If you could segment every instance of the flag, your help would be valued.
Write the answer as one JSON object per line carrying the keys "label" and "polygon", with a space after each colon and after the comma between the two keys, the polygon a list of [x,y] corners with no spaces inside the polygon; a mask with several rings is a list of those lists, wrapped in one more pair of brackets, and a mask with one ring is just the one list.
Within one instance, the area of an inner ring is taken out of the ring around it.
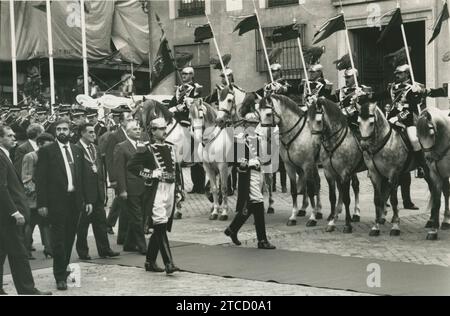
{"label": "flag", "polygon": [[153,64],[151,76],[152,86],[154,88],[165,78],[170,74],[176,70],[174,63],[171,57],[170,51],[167,40],[163,40],[160,44],[159,50],[158,50],[156,58]]}
{"label": "flag", "polygon": [[403,23],[401,12],[400,8],[398,8],[393,15],[389,23],[386,28],[385,28],[381,34],[379,40],[378,38],[377,45],[378,45],[384,42],[387,38],[390,33],[396,28],[400,27]]}
{"label": "flag", "polygon": [[298,38],[300,34],[299,33],[297,27],[296,29],[297,24],[290,24],[290,25],[279,27],[275,29],[273,31],[271,39],[273,43],[278,43]]}
{"label": "flag", "polygon": [[[35,1],[36,3],[32,5],[35,7],[35,8],[44,12],[46,12],[46,1]],[[84,9],[85,13],[89,13],[90,11],[90,4],[86,2],[84,4]],[[52,2],[53,1],[50,1],[50,5]]]}
{"label": "flag", "polygon": [[211,26],[208,24],[206,24],[202,26],[196,28],[194,32],[195,39],[194,42],[197,43],[201,42],[205,40],[210,39],[214,37],[212,31]]}
{"label": "flag", "polygon": [[234,32],[238,30],[239,30],[239,36],[240,36],[252,30],[258,29],[259,27],[259,25],[258,20],[256,15],[252,15],[240,21],[237,25],[233,31]]}
{"label": "flag", "polygon": [[316,33],[314,36],[315,40],[313,44],[317,44],[319,42],[324,40],[336,32],[342,30],[346,29],[345,21],[343,13],[339,15],[334,17],[325,22]]}
{"label": "flag", "polygon": [[449,19],[449,14],[448,5],[446,1],[445,3],[442,12],[441,12],[437,21],[433,29],[433,33],[432,37],[428,43],[429,44],[434,41],[440,33],[442,26],[443,22]]}

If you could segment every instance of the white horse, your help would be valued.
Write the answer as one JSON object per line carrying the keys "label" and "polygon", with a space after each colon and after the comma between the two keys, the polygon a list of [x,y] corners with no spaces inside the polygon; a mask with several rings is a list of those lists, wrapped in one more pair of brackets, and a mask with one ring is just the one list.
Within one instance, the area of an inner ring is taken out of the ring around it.
{"label": "white horse", "polygon": [[[206,175],[210,182],[211,190],[213,197],[213,202],[212,211],[209,220],[219,220],[224,221],[228,219],[228,202],[227,198],[228,184],[227,180],[230,172],[228,164],[228,161],[232,161],[233,157],[234,139],[234,130],[224,125],[218,125],[217,120],[218,111],[208,104],[199,99],[194,99],[190,106],[190,114],[195,142],[199,144],[197,148],[198,156],[201,158]],[[222,194],[222,204],[219,203],[219,190]]]}

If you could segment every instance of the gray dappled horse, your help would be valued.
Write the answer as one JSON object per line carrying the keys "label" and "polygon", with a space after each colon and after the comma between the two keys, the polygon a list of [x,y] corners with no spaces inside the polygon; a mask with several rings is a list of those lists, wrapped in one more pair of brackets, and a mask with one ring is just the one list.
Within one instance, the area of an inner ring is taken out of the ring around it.
{"label": "gray dappled horse", "polygon": [[418,120],[417,127],[419,141],[425,154],[426,161],[429,167],[433,190],[431,191],[433,204],[431,210],[430,229],[427,236],[427,240],[437,240],[438,236],[439,222],[441,202],[441,195],[444,194],[445,207],[444,220],[441,227],[442,230],[450,230],[449,188],[450,166],[450,119],[445,112],[436,108],[430,107],[421,114]]}
{"label": "gray dappled horse", "polygon": [[[409,172],[416,169],[417,163],[412,155],[412,150],[405,139],[397,130],[392,127],[381,110],[376,103],[367,100],[361,105],[357,104],[360,114],[359,119],[359,126],[361,134],[361,145],[364,152],[364,159],[369,171],[369,175],[374,188],[374,200],[376,211],[376,221],[370,232],[370,236],[380,236],[380,224],[384,224],[385,208],[389,195],[393,211],[392,225],[390,236],[400,236],[400,222],[398,205],[397,192],[399,177],[402,173]],[[425,179],[431,191],[432,189],[429,171],[425,169]]]}
{"label": "gray dappled horse", "polygon": [[[293,207],[291,216],[288,221],[288,226],[296,225],[297,221],[297,216],[306,216],[304,209],[300,214],[297,204],[298,193],[308,195],[314,210],[311,216],[313,220],[322,218],[321,211],[322,207],[320,199],[320,178],[318,173],[317,160],[320,144],[320,140],[318,136],[313,135],[309,127],[306,123],[307,119],[306,113],[300,109],[298,105],[287,96],[273,94],[262,99],[259,104],[260,121],[263,126],[279,126],[279,138],[282,145],[280,149],[280,153],[285,165],[291,184],[291,193],[293,201]],[[297,175],[299,176],[298,182]]]}
{"label": "gray dappled horse", "polygon": [[[350,206],[350,183],[357,173],[368,170],[364,163],[363,154],[358,141],[348,125],[347,118],[342,112],[338,105],[324,98],[319,98],[317,101],[312,103],[308,110],[309,124],[313,134],[320,135],[321,143],[320,158],[329,187],[329,195],[331,207],[331,213],[328,222],[327,232],[331,232],[335,230],[335,225],[339,212],[336,212],[336,183],[339,191],[339,198],[338,209],[342,209],[342,202],[344,202],[346,213],[344,233],[352,233]],[[356,216],[359,218],[359,210],[358,203],[355,203]],[[359,187],[355,192],[355,199],[359,200]],[[315,221],[311,224],[315,225]]]}

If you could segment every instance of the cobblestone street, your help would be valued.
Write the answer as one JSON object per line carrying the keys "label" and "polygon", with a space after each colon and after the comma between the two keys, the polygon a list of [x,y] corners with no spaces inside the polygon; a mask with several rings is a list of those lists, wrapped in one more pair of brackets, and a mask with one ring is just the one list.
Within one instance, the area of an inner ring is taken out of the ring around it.
{"label": "cobblestone street", "polygon": [[[425,241],[426,233],[424,226],[429,215],[424,212],[428,196],[425,183],[421,180],[413,178],[412,191],[413,201],[420,207],[419,211],[400,210],[402,233],[400,237],[389,237],[389,230],[392,225],[388,223],[382,228],[381,237],[369,237],[369,231],[374,220],[374,207],[372,203],[372,188],[365,174],[360,174],[361,188],[361,223],[353,223],[353,235],[342,234],[343,220],[342,215],[334,233],[325,233],[326,220],[319,221],[318,226],[313,228],[307,228],[305,224],[308,218],[299,218],[297,226],[288,227],[286,223],[291,213],[291,198],[289,194],[274,193],[276,214],[266,216],[268,234],[270,241],[280,249],[296,252],[331,254],[346,257],[373,259],[380,259],[388,261],[450,267],[450,233],[440,231],[438,242]],[[81,263],[81,287],[70,288],[68,292],[58,292],[57,295],[283,295],[361,295],[352,292],[265,282],[234,278],[225,278],[206,274],[181,272],[167,278],[164,274],[153,274],[134,267]],[[169,237],[172,242],[181,242],[214,246],[218,245],[234,247],[223,232],[229,222],[212,221],[208,220],[209,209],[210,205],[205,196],[188,194],[187,199],[183,206],[183,219],[175,222],[173,230]],[[243,243],[242,247],[256,248],[256,238],[251,217],[238,235]],[[47,268],[34,270],[38,287],[53,290],[54,286],[51,269]],[[328,190],[326,185],[322,189],[323,212],[326,219],[329,213]],[[10,293],[14,293],[10,276],[7,276],[5,290]],[[233,217],[236,195],[230,198],[230,215]],[[41,249],[38,230],[35,234],[35,244],[38,250],[37,258]],[[185,176],[188,192],[191,188],[189,173],[185,169]],[[110,236],[111,243],[115,245],[115,236]],[[96,253],[94,248],[90,253],[95,259]],[[327,182],[323,180],[322,185]]]}

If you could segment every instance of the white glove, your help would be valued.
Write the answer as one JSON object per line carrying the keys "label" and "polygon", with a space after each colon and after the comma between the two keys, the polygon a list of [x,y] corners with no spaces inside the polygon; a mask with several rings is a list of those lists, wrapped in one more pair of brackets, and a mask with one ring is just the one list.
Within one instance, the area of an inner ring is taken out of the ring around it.
{"label": "white glove", "polygon": [[154,170],[153,170],[152,174],[152,178],[159,178],[157,179],[161,178],[163,173],[161,169],[156,169]]}
{"label": "white glove", "polygon": [[416,83],[412,85],[411,90],[412,92],[417,93],[421,93],[425,90],[418,84]]}
{"label": "white glove", "polygon": [[253,166],[257,168],[257,170],[260,166],[260,163],[258,159],[250,159],[249,162],[249,167],[253,167]]}

